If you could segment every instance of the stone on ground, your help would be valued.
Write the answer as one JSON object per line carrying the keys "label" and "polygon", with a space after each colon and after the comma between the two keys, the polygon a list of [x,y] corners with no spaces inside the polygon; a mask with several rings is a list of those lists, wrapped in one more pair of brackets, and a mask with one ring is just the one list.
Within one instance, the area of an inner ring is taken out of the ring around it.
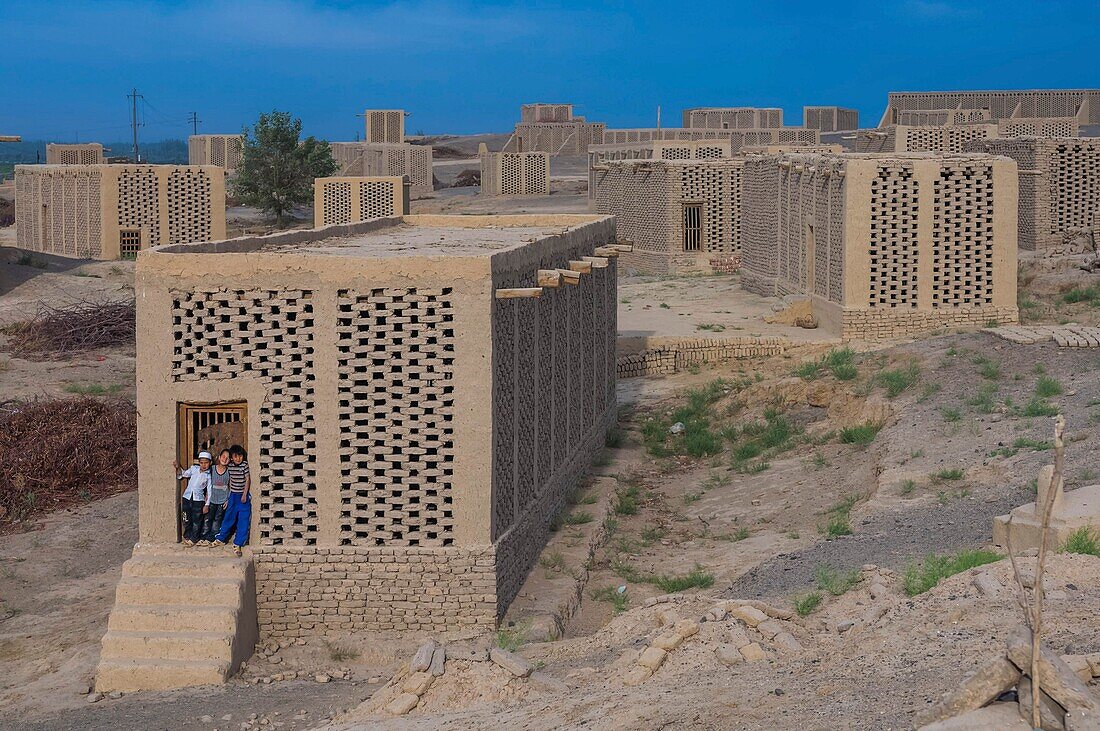
{"label": "stone on ground", "polygon": [[416,694],[410,693],[403,693],[397,697],[387,705],[385,709],[388,714],[395,716],[404,715],[413,709],[419,703],[419,698]]}
{"label": "stone on ground", "polygon": [[920,727],[920,731],[1031,731],[1031,726],[1020,717],[1016,703],[997,703],[986,707],[966,712],[965,714]]}
{"label": "stone on ground", "polygon": [[436,647],[436,643],[430,640],[420,646],[414,655],[410,663],[410,670],[413,672],[420,672],[428,669],[431,663]]}
{"label": "stone on ground", "polygon": [[659,647],[649,647],[641,653],[636,663],[653,671],[657,670],[663,663],[667,656],[667,652]]}
{"label": "stone on ground", "polygon": [[715,654],[720,663],[726,666],[734,666],[744,661],[744,658],[737,648],[730,644],[722,644],[715,648]]}
{"label": "stone on ground", "polygon": [[518,677],[526,677],[531,674],[532,669],[529,663],[523,658],[513,653],[501,648],[492,648],[489,653],[491,661],[499,666]]}

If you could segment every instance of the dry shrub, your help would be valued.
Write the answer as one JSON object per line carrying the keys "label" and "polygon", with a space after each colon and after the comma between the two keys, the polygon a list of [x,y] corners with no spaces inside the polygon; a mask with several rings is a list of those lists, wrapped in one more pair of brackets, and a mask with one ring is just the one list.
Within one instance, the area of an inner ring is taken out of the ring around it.
{"label": "dry shrub", "polygon": [[82,301],[58,307],[43,304],[31,320],[12,325],[3,330],[10,336],[9,349],[14,355],[25,358],[44,359],[96,349],[129,344],[135,342],[135,305],[133,300],[119,302],[102,302]]}
{"label": "dry shrub", "polygon": [[80,398],[0,403],[0,532],[39,514],[136,488],[137,480],[136,411],[133,403],[119,399]]}

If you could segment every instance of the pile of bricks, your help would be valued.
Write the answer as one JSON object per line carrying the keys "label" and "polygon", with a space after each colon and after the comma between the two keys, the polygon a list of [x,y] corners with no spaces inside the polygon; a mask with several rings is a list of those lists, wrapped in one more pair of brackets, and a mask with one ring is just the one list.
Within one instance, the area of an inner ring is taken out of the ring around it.
{"label": "pile of bricks", "polygon": [[617,362],[617,378],[628,378],[676,373],[692,365],[740,359],[764,357],[783,354],[791,343],[784,337],[739,337],[722,339],[718,338],[672,340],[637,352],[618,356]]}

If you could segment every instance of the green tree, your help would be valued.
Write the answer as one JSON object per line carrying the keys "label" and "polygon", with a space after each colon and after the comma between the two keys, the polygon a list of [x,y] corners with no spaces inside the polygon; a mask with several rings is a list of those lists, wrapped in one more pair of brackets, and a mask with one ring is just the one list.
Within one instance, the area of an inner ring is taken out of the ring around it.
{"label": "green tree", "polygon": [[262,114],[252,129],[245,128],[242,155],[232,186],[233,194],[243,203],[275,215],[277,224],[281,228],[285,223],[286,216],[295,206],[304,205],[312,201],[314,178],[331,176],[337,169],[328,143],[311,136],[300,140],[302,123],[286,112],[273,111],[269,114]]}

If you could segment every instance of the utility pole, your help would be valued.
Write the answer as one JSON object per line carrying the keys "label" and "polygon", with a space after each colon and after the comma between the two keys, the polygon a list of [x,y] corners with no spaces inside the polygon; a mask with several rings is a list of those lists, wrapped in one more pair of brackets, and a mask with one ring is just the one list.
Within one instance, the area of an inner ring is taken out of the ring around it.
{"label": "utility pole", "polygon": [[143,95],[139,95],[135,87],[133,88],[131,94],[126,96],[132,100],[132,119],[131,123],[133,136],[133,153],[134,163],[140,162],[138,138],[138,129],[137,102],[138,98],[144,99]]}
{"label": "utility pole", "polygon": [[661,129],[661,109],[660,105],[657,105],[656,126],[658,130]]}
{"label": "utility pole", "polygon": [[193,134],[196,135],[198,134],[198,124],[202,121],[197,118],[197,112],[192,111],[190,121],[193,127]]}

